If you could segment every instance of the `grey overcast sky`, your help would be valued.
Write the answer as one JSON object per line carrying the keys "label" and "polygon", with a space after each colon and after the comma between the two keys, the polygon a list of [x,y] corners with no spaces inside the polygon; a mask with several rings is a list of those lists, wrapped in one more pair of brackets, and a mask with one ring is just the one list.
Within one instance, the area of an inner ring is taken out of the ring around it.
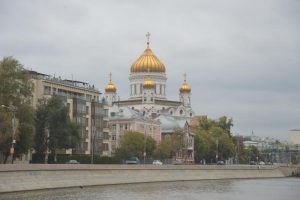
{"label": "grey overcast sky", "polygon": [[151,47],[153,51],[165,65],[168,79],[167,84],[167,95],[169,99],[177,100],[180,85],[183,81],[183,73],[187,72],[187,80],[192,88],[192,105],[198,115],[205,115],[214,119],[224,115],[232,117],[234,121],[233,133],[243,135],[250,135],[253,129],[255,135],[274,137],[280,139],[288,139],[288,131],[300,127],[300,0],[180,0],[151,0],[106,0],[53,0],[49,1],[35,0],[0,0],[0,57],[11,56],[17,59],[27,68],[43,73],[85,81],[103,90],[108,81],[108,75],[111,71],[121,99],[129,97],[129,83],[128,79],[130,66],[146,47],[146,31],[151,33]]}

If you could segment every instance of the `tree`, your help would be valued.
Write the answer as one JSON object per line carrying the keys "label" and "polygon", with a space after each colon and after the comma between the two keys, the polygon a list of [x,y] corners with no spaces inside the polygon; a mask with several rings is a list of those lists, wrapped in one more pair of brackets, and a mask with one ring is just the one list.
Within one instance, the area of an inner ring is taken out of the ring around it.
{"label": "tree", "polygon": [[216,120],[204,118],[199,119],[199,126],[194,129],[195,134],[195,161],[198,162],[203,159],[207,159],[207,162],[212,162],[216,160],[216,156],[218,155],[218,159],[222,159],[222,160],[230,158],[234,155],[235,145],[232,137],[230,132],[233,125],[233,121],[231,118],[229,119],[225,116],[223,116]]}
{"label": "tree", "polygon": [[144,149],[145,141],[146,143],[146,157],[149,158],[152,156],[156,147],[156,143],[154,139],[150,136],[146,137],[146,141],[143,133],[129,131],[124,134],[124,135],[120,137],[119,147],[116,152],[116,155],[120,157],[122,159],[126,159],[129,157],[135,156],[141,159],[143,158]]}
{"label": "tree", "polygon": [[38,153],[43,154],[48,148],[56,161],[56,151],[59,149],[64,149],[75,148],[78,143],[79,143],[80,139],[79,126],[71,121],[69,117],[69,112],[67,107],[63,103],[61,99],[57,96],[54,96],[49,99],[40,101],[40,104],[37,109],[35,123],[36,130],[35,141],[35,148]]}
{"label": "tree", "polygon": [[[9,154],[9,147],[11,146],[12,138],[12,120],[13,114],[11,109],[6,109],[13,106],[16,108],[15,116],[18,122],[18,126],[14,138],[17,142],[15,146],[15,155],[27,152],[32,146],[34,131],[34,126],[33,122],[34,116],[34,111],[30,103],[33,88],[33,84],[30,80],[30,78],[27,72],[19,62],[15,59],[11,57],[4,57],[0,62],[0,105],[4,105],[7,107],[5,108],[0,108],[0,154],[5,154],[6,159]],[[0,161],[0,163],[4,161]]]}
{"label": "tree", "polygon": [[209,142],[207,136],[204,132],[200,131],[198,131],[195,136],[194,141],[195,161],[197,163],[198,163],[202,160],[206,158],[209,150],[208,145],[209,147]]}

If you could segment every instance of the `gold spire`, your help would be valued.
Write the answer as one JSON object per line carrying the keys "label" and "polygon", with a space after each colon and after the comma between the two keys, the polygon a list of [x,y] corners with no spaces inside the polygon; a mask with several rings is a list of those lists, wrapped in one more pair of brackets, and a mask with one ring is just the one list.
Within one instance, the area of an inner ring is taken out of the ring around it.
{"label": "gold spire", "polygon": [[[150,76],[149,74],[145,80],[144,80],[143,84],[143,88],[151,89],[155,87],[155,85]],[[148,69],[148,73],[150,71],[149,67]]]}
{"label": "gold spire", "polygon": [[110,72],[109,77],[109,82],[106,87],[105,90],[105,92],[111,92],[115,93],[116,92],[116,88],[114,84],[112,82],[112,77],[111,79],[112,75]]}
{"label": "gold spire", "polygon": [[190,93],[191,92],[191,88],[190,87],[186,81],[186,73],[184,73],[184,82],[181,86],[179,90],[181,94],[182,93]]}
{"label": "gold spire", "polygon": [[150,41],[150,35],[149,31],[146,35],[147,39],[147,47],[144,51],[142,55],[132,64],[131,69],[131,73],[143,72],[147,72],[149,68],[150,72],[154,72],[165,73],[165,67],[163,63],[154,55],[152,51],[149,47]]}

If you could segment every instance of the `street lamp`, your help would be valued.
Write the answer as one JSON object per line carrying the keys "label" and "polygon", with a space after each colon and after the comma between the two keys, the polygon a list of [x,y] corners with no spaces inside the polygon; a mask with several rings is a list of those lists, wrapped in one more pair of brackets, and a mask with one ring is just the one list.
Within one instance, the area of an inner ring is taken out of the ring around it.
{"label": "street lamp", "polygon": [[12,159],[12,165],[13,163],[13,159],[14,149],[14,145],[16,142],[15,138],[14,140],[16,129],[16,123],[15,114],[17,110],[17,107],[16,107],[12,105],[9,106],[1,105],[2,108],[6,108],[11,112],[13,116],[12,121],[12,142],[10,150],[10,154]]}
{"label": "street lamp", "polygon": [[146,122],[144,125],[144,152],[143,153],[144,163],[145,165],[146,157]]}
{"label": "street lamp", "polygon": [[216,139],[216,163],[218,163],[218,147],[219,143],[218,139]]}

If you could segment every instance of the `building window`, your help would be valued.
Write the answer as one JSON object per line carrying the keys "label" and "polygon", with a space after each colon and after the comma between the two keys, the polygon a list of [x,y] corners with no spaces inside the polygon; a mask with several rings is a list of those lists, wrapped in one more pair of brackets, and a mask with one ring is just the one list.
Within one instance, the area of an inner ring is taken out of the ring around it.
{"label": "building window", "polygon": [[162,85],[160,85],[160,96],[162,93]]}
{"label": "building window", "polygon": [[116,135],[112,135],[112,140],[116,140]]}
{"label": "building window", "polygon": [[86,113],[88,116],[89,112],[89,106],[86,106]]}
{"label": "building window", "polygon": [[180,110],[180,115],[184,114],[183,113],[183,110]]}
{"label": "building window", "polygon": [[84,151],[87,151],[88,149],[88,144],[89,143],[85,142],[84,141],[83,146]]}
{"label": "building window", "polygon": [[135,96],[137,92],[136,88],[136,85],[134,85],[134,94]]}
{"label": "building window", "polygon": [[88,139],[89,138],[89,134],[87,129],[85,132],[85,139]]}
{"label": "building window", "polygon": [[190,113],[190,117],[192,117],[192,113]]}

